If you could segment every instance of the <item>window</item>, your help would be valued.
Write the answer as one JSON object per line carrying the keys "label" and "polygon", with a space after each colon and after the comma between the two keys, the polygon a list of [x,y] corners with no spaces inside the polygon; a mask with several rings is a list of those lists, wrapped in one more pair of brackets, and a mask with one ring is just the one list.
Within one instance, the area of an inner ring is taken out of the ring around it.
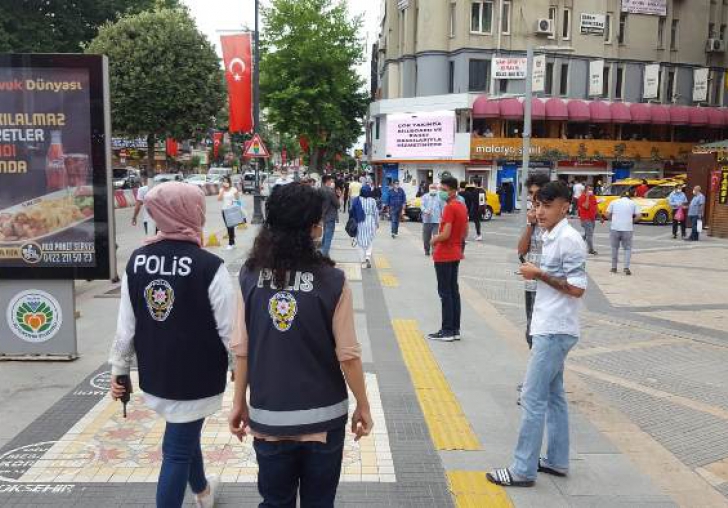
{"label": "window", "polygon": [[615,91],[614,98],[617,99],[623,99],[623,90],[624,72],[624,68],[620,66],[617,68],[616,75]]}
{"label": "window", "polygon": [[661,98],[662,96],[662,86],[663,70],[662,66],[659,67],[658,76],[658,80],[657,95],[656,100],[662,102]]}
{"label": "window", "polygon": [[547,62],[546,65],[545,76],[545,80],[544,87],[546,95],[553,95],[553,86],[554,62]]}
{"label": "window", "polygon": [[562,36],[563,40],[570,40],[571,36],[571,8],[564,8],[563,13],[562,32]]}
{"label": "window", "polygon": [[450,5],[450,16],[449,35],[451,38],[455,36],[455,26],[456,8],[456,4],[452,3]]}
{"label": "window", "polygon": [[619,19],[618,38],[618,44],[625,44],[627,25],[627,13],[620,13]]}
{"label": "window", "polygon": [[[471,32],[486,34],[492,34],[493,12],[493,2],[489,0],[485,1],[473,1],[471,8]],[[455,10],[455,4],[452,4],[451,8]]]}
{"label": "window", "polygon": [[716,38],[715,25],[715,23],[712,23],[712,22],[708,24],[708,38]]}
{"label": "window", "polygon": [[613,17],[613,13],[607,12],[605,18],[605,24],[604,39],[605,43],[610,44],[612,43],[612,31]]}
{"label": "window", "polygon": [[547,37],[550,39],[555,39],[556,35],[557,26],[558,6],[550,6],[548,12],[548,18],[551,22],[552,29],[552,33]]}
{"label": "window", "polygon": [[673,19],[671,24],[670,45],[670,50],[677,50],[677,42],[679,26],[679,20]]}
{"label": "window", "polygon": [[565,63],[561,65],[561,70],[559,90],[560,95],[566,96],[568,92],[568,80],[569,64]]}
{"label": "window", "polygon": [[454,93],[454,62],[450,60],[449,65],[449,69],[448,88],[448,93]]}
{"label": "window", "polygon": [[610,73],[610,65],[605,63],[603,70],[603,83],[602,96],[608,98],[610,89],[609,85]]}
{"label": "window", "polygon": [[664,48],[664,35],[666,19],[665,17],[660,17],[658,20],[658,29],[657,34],[658,42],[657,46],[660,50]]}
{"label": "window", "polygon": [[380,119],[381,118],[377,117],[375,119],[375,139],[380,139]]}
{"label": "window", "polygon": [[502,79],[500,80],[499,81],[499,93],[503,94],[507,93],[508,85],[508,81],[510,80]]}
{"label": "window", "polygon": [[486,91],[490,78],[490,60],[472,59],[469,62],[469,91],[471,92]]}
{"label": "window", "polygon": [[726,40],[725,35],[726,37],[726,31],[727,25],[725,24],[721,24],[720,29],[719,36],[720,40],[724,41]]}
{"label": "window", "polygon": [[511,2],[506,0],[502,0],[502,4],[501,9],[502,9],[501,30],[502,34],[506,35],[510,35],[511,31]]}
{"label": "window", "polygon": [[666,94],[666,99],[670,102],[672,102],[675,95],[675,74],[676,72],[673,68],[668,71],[667,79]]}

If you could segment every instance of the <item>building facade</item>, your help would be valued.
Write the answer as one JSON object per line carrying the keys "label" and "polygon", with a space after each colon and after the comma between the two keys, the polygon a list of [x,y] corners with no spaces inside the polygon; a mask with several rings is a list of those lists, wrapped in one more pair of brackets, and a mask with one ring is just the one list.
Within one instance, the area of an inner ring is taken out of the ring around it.
{"label": "building facade", "polygon": [[[536,167],[556,174],[581,175],[588,178],[643,177],[681,172],[693,145],[722,138],[728,125],[726,78],[728,0],[387,0],[383,1],[381,30],[373,66],[373,101],[369,119],[370,161],[375,164],[399,164],[423,178],[441,166],[464,179],[483,178],[489,187],[499,185],[504,178],[517,183],[520,138],[523,131],[524,79],[497,79],[494,63],[504,58],[523,59],[529,45],[543,60],[543,89],[535,94],[533,135],[536,148],[532,154]],[[388,115],[411,114],[423,111],[448,111],[456,117],[452,155],[432,159],[425,149],[407,159],[391,157],[386,125]],[[470,149],[464,150],[460,140],[470,135]]]}

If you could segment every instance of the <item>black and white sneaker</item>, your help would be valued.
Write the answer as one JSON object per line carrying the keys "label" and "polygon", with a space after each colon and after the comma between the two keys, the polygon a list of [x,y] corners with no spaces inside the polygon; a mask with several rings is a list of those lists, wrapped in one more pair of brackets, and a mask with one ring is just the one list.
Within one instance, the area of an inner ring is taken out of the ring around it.
{"label": "black and white sneaker", "polygon": [[456,330],[453,334],[454,340],[458,341],[461,340],[461,334],[459,330]]}
{"label": "black and white sneaker", "polygon": [[440,330],[439,332],[432,333],[427,336],[428,339],[436,341],[448,342],[452,342],[456,340],[455,336],[452,332],[448,332]]}

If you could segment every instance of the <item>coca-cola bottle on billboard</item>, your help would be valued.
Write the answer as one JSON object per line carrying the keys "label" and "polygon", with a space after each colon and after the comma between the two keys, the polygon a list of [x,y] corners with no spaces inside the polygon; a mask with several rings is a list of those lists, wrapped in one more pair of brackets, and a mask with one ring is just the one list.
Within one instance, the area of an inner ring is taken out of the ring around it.
{"label": "coca-cola bottle on billboard", "polygon": [[47,192],[51,192],[68,189],[68,181],[67,170],[65,165],[63,148],[61,135],[61,131],[51,131],[51,143],[48,149],[46,160],[46,172]]}

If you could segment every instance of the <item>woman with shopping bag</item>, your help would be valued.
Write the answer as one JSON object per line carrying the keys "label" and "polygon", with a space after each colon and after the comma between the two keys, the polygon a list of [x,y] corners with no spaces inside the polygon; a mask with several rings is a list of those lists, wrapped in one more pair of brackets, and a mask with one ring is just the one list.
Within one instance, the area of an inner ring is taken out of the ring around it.
{"label": "woman with shopping bag", "polygon": [[222,210],[223,218],[228,234],[229,243],[225,250],[231,250],[235,248],[235,227],[244,221],[244,217],[242,209],[240,205],[240,194],[237,188],[233,186],[230,177],[223,177],[222,186],[217,199],[223,203]]}

